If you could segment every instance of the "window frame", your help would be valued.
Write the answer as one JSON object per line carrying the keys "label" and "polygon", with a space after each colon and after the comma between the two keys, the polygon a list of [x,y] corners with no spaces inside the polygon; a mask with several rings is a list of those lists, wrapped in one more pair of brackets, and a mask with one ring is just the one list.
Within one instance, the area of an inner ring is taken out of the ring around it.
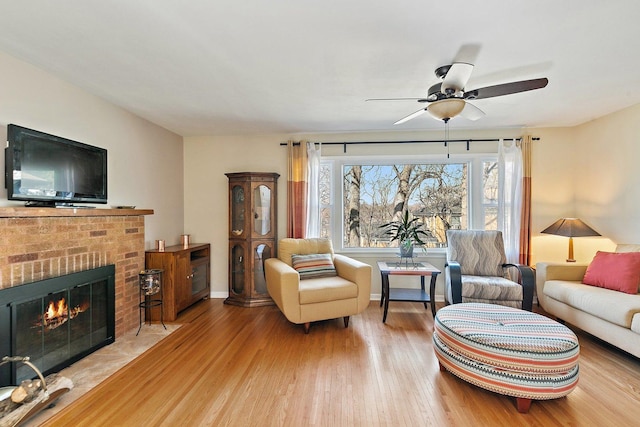
{"label": "window frame", "polygon": [[[372,248],[360,247],[356,248],[343,246],[344,226],[343,199],[344,201],[343,169],[345,165],[378,165],[411,164],[447,164],[466,163],[468,172],[467,187],[468,229],[484,229],[485,206],[483,192],[483,164],[487,161],[498,162],[498,152],[492,153],[457,154],[452,158],[444,158],[440,155],[433,154],[384,156],[372,155],[321,156],[321,167],[328,164],[331,169],[331,197],[330,206],[331,210],[330,229],[329,233],[334,248],[337,252],[390,255],[397,253],[397,248]],[[428,248],[427,253],[443,253],[447,250],[445,246],[441,248]],[[502,185],[502,180],[498,178],[498,186]],[[341,210],[336,213],[338,206]],[[502,194],[499,188],[498,194]]]}

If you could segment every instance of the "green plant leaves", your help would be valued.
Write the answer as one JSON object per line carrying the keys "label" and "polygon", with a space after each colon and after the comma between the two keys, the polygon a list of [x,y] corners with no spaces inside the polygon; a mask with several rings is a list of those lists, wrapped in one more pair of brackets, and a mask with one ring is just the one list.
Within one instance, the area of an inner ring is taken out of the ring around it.
{"label": "green plant leaves", "polygon": [[421,229],[422,225],[417,217],[410,218],[408,210],[405,210],[404,213],[399,221],[394,221],[381,225],[380,228],[385,228],[386,230],[384,234],[391,237],[391,241],[397,240],[403,242],[408,240],[418,245],[424,245],[425,243],[420,236],[428,236],[426,232]]}

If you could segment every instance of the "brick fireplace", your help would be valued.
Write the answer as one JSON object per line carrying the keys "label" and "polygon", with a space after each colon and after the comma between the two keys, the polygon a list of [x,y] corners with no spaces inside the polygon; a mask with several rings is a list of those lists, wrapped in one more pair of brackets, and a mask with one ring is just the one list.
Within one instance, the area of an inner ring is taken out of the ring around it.
{"label": "brick fireplace", "polygon": [[153,210],[115,209],[66,209],[44,208],[0,208],[0,289],[6,288],[111,264],[115,264],[115,326],[116,338],[139,325],[139,297],[138,274],[145,266],[144,216],[153,214]]}

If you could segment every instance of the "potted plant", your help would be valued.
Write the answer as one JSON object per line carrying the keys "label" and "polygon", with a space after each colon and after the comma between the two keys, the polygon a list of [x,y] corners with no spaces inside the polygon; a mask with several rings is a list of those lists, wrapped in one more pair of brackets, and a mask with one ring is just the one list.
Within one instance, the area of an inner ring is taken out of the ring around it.
{"label": "potted plant", "polygon": [[421,236],[427,236],[427,233],[421,229],[421,225],[417,216],[410,219],[408,210],[405,210],[400,220],[394,221],[381,225],[380,228],[385,228],[386,230],[384,234],[391,237],[391,241],[397,240],[399,242],[400,254],[401,257],[413,257],[413,249],[415,245],[424,245],[425,243],[421,238]]}

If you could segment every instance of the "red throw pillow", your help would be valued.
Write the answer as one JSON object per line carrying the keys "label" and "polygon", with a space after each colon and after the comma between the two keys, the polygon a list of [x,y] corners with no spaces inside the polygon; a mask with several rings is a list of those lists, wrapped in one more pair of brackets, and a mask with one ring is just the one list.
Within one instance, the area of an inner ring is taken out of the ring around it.
{"label": "red throw pillow", "polygon": [[616,253],[598,251],[590,265],[588,267],[583,279],[584,284],[600,287],[632,294],[637,294],[640,281],[640,252]]}

